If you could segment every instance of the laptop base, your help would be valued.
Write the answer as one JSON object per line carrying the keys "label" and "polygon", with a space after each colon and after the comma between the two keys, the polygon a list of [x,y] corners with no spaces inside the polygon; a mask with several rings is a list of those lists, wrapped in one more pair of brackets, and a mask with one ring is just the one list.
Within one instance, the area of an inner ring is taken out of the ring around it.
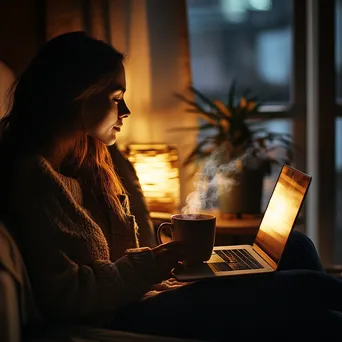
{"label": "laptop base", "polygon": [[[208,261],[198,265],[192,266],[185,266],[181,264],[174,270],[172,274],[177,280],[182,281],[187,281],[203,279],[207,279],[217,277],[230,276],[234,276],[250,274],[256,274],[263,273],[272,272],[276,269],[269,265],[254,251],[252,246],[248,245],[238,245],[234,246],[215,246],[211,257]],[[260,268],[252,269],[232,269],[231,265],[221,258],[217,252],[228,251],[240,250],[243,249],[249,252],[261,266]],[[230,268],[228,271],[228,267]]]}

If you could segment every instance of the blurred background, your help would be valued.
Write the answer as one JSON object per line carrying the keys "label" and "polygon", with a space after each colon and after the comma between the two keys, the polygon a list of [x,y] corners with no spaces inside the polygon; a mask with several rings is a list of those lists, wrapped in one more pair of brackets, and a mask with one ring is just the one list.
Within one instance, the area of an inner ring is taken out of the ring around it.
{"label": "blurred background", "polygon": [[[195,144],[205,137],[205,133],[195,131],[169,131],[175,127],[198,126],[198,118],[186,112],[186,103],[176,100],[174,92],[186,94],[191,84],[212,99],[226,102],[229,88],[233,81],[237,82],[236,96],[240,97],[247,88],[264,102],[259,112],[262,126],[273,131],[291,134],[296,147],[292,164],[313,176],[313,182],[306,201],[304,230],[315,242],[325,263],[342,263],[342,105],[342,0],[101,0],[0,0],[0,116],[6,112],[6,90],[25,67],[42,43],[64,32],[83,30],[95,37],[108,41],[124,53],[127,77],[127,102],[133,114],[126,123],[118,142],[123,149],[128,147],[128,154],[138,150],[137,144],[150,155],[157,155],[152,145],[164,152],[173,150],[169,154],[171,169],[169,178],[178,178],[177,186],[173,181],[171,198],[175,197],[177,210],[185,205],[187,196],[194,190],[191,167],[183,167],[182,163]],[[276,166],[263,182],[262,208],[265,208],[280,168]],[[153,187],[147,182],[146,192],[153,197]],[[142,157],[131,154],[130,158],[136,162]],[[164,197],[157,193],[152,202]],[[174,160],[175,149],[178,156]]]}

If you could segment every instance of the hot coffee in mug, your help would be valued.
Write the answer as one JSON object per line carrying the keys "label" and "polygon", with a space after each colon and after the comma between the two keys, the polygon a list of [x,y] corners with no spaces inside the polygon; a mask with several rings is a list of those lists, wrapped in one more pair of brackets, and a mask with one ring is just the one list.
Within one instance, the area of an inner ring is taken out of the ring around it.
{"label": "hot coffee in mug", "polygon": [[216,216],[205,214],[177,214],[171,216],[171,223],[167,222],[162,223],[158,228],[157,233],[158,242],[163,243],[161,236],[164,230],[169,229],[171,233],[172,240],[181,241],[185,248],[185,258],[183,261],[184,264],[194,264],[209,260],[211,256],[215,241],[216,225]]}

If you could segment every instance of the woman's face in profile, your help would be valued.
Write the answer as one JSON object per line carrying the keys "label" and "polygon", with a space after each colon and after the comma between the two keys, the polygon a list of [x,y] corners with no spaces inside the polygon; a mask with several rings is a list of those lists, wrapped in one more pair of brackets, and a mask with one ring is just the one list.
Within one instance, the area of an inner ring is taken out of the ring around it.
{"label": "woman's face in profile", "polygon": [[120,131],[123,124],[123,119],[129,116],[130,112],[124,101],[124,94],[126,90],[125,70],[122,63],[120,69],[113,83],[115,86],[105,90],[102,92],[91,97],[84,102],[84,122],[83,122],[87,135],[88,135],[102,142],[108,146],[113,145],[116,141],[116,134]]}

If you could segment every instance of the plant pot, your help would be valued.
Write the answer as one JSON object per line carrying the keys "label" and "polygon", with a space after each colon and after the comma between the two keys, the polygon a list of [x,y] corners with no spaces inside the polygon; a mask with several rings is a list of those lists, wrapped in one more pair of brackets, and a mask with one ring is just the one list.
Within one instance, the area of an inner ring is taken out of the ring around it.
{"label": "plant pot", "polygon": [[263,186],[264,170],[260,168],[261,169],[247,169],[240,173],[237,173],[230,176],[234,181],[228,191],[219,191],[218,199],[220,212],[223,214],[234,214],[238,215],[245,214],[261,214],[261,209]]}

